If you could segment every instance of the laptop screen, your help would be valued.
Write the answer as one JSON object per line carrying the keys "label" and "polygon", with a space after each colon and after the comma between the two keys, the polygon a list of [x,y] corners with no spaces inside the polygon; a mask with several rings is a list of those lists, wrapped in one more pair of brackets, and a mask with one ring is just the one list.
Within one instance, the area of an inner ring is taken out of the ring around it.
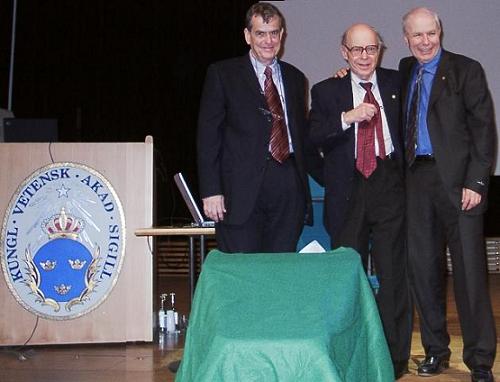
{"label": "laptop screen", "polygon": [[200,227],[214,227],[215,223],[212,221],[205,220],[197,204],[194,199],[186,182],[181,172],[174,175],[174,180],[191,214],[195,224]]}

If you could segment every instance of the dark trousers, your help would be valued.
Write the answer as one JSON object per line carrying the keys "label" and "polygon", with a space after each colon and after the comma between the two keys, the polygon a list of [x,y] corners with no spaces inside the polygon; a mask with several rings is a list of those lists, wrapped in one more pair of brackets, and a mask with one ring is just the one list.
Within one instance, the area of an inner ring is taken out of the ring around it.
{"label": "dark trousers", "polygon": [[455,298],[464,342],[463,361],[471,369],[478,366],[492,367],[495,358],[496,342],[495,327],[487,284],[486,261],[483,232],[483,215],[466,214],[460,210],[460,199],[452,203],[442,183],[435,162],[415,162],[407,175],[408,250],[411,288],[414,294],[419,315],[421,336],[426,355],[448,357],[450,353],[448,345],[450,341],[446,325],[446,285],[445,281],[446,267],[445,247],[449,246],[453,269],[453,281]]}
{"label": "dark trousers", "polygon": [[218,248],[224,252],[268,253],[273,252],[295,252],[297,243],[303,228],[306,204],[305,190],[300,181],[293,156],[281,164],[272,159],[268,160],[264,175],[255,206],[249,218],[243,225],[229,225],[222,222],[216,226],[216,236]]}
{"label": "dark trousers", "polygon": [[373,259],[376,273],[380,286],[376,299],[385,334],[390,350],[393,362],[404,362],[409,359],[411,339],[411,314],[407,274],[407,260],[405,250],[405,226],[405,207],[404,182],[396,161],[388,159],[383,161],[378,158],[376,171],[367,179],[356,170],[352,193],[345,221],[334,244],[334,248],[342,246],[354,248],[362,257],[364,265],[369,253]]}

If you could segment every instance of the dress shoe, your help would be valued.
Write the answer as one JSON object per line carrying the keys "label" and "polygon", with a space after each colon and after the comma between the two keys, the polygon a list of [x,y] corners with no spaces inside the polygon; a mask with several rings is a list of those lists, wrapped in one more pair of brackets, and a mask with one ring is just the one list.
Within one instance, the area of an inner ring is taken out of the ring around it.
{"label": "dress shoe", "polygon": [[168,369],[173,373],[177,373],[178,370],[180,366],[181,360],[175,360],[177,361],[173,361],[168,364]]}
{"label": "dress shoe", "polygon": [[404,375],[409,373],[408,366],[408,361],[397,361],[393,363],[395,379],[397,380],[404,376]]}
{"label": "dress shoe", "polygon": [[419,376],[434,376],[439,374],[445,369],[449,368],[449,358],[445,358],[434,356],[426,356],[425,360],[418,365],[418,369],[417,371]]}
{"label": "dress shoe", "polygon": [[494,382],[494,380],[493,375],[491,370],[486,368],[476,368],[472,370],[471,375],[471,381],[474,382]]}

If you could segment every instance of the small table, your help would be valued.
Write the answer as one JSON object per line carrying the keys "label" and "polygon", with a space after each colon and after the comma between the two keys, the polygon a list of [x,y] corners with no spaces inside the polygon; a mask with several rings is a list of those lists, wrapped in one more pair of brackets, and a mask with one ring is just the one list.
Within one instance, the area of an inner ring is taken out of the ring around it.
{"label": "small table", "polygon": [[179,227],[166,226],[162,227],[140,228],[134,231],[136,236],[189,236],[189,272],[190,299],[191,303],[193,299],[195,280],[195,256],[194,249],[195,247],[194,242],[195,238],[199,238],[200,242],[200,258],[202,265],[205,259],[205,236],[215,234],[215,228],[187,227]]}
{"label": "small table", "polygon": [[199,278],[193,302],[182,362],[176,377],[177,382],[201,380],[215,382],[238,381],[311,381],[334,382],[346,381],[367,382],[394,382],[392,363],[375,300],[357,253],[351,249],[341,249],[320,254],[279,253],[275,254],[228,254],[213,250],[207,258]]}

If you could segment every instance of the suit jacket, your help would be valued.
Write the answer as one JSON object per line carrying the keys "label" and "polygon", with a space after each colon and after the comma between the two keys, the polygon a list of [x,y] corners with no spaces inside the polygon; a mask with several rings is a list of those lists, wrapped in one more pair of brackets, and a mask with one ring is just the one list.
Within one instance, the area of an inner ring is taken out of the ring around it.
{"label": "suit jacket", "polygon": [[[248,54],[240,57],[218,62],[209,66],[202,95],[198,123],[198,169],[201,198],[218,194],[224,195],[227,212],[224,222],[228,224],[242,224],[249,216],[254,206],[263,177],[269,152],[269,144],[272,123],[267,104]],[[305,222],[310,225],[312,221],[311,199],[306,169],[306,151],[305,144],[306,132],[306,80],[304,74],[293,66],[283,61],[279,61],[285,93],[288,123],[296,164],[303,188],[303,195],[306,200],[306,211]]]}
{"label": "suit jacket", "polygon": [[[467,57],[443,50],[433,83],[428,107],[427,124],[437,166],[447,192],[452,202],[457,208],[461,209],[462,187],[468,188],[482,194],[481,204],[466,213],[471,214],[483,213],[486,208],[488,183],[494,157],[495,125],[492,100],[487,85],[484,71],[478,62]],[[401,60],[399,66],[403,85],[402,96],[405,115],[412,71],[418,61],[413,57],[408,57]]]}
{"label": "suit jacket", "polygon": [[[341,113],[353,109],[353,98],[351,82],[351,75],[341,78],[329,78],[315,85],[311,90],[312,100],[309,125],[312,142],[323,150],[324,157],[325,209],[324,217],[325,227],[333,239],[337,231],[343,222],[351,194],[355,168],[355,133],[354,124],[344,132],[341,121]],[[396,71],[377,67],[377,82],[381,96],[394,148],[394,154],[399,163],[402,177],[404,156],[400,116],[400,77]]]}

